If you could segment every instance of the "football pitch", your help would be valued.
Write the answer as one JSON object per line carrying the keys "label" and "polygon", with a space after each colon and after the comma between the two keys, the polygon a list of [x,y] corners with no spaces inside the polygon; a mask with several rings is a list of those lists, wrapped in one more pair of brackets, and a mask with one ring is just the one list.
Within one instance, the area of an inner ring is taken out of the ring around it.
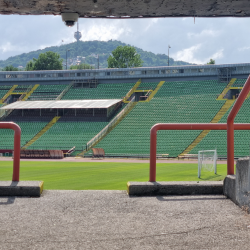
{"label": "football pitch", "polygon": [[[131,163],[99,162],[74,162],[30,161],[21,161],[20,172],[20,181],[28,180],[32,181],[39,180],[44,180],[44,189],[57,190],[126,190],[126,185],[128,181],[148,181],[149,177],[149,163]],[[198,167],[197,164],[191,163],[157,163],[157,181],[214,181],[223,180],[226,175],[226,164],[218,164],[217,167],[217,175],[216,173],[202,171],[200,180],[197,176]],[[11,180],[12,176],[12,169],[13,165],[12,161],[0,161],[0,181]]]}

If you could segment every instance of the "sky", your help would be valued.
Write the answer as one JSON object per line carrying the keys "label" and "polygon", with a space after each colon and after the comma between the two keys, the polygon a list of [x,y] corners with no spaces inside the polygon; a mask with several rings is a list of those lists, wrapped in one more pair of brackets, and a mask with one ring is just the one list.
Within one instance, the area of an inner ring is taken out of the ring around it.
{"label": "sky", "polygon": [[[94,40],[107,41],[111,39],[123,42],[157,54],[168,54],[168,45],[170,45],[170,56],[175,60],[180,60],[197,64],[206,64],[211,58],[215,60],[216,64],[239,63],[246,63],[250,61],[250,37],[248,33],[250,29],[250,18],[194,18],[163,18],[129,19],[124,20],[112,19],[86,19],[81,18],[79,21],[79,29],[82,34],[82,41],[89,41]],[[9,57],[47,47],[60,45],[70,43],[75,41],[74,36],[77,26],[70,28],[63,23],[60,16],[31,16],[9,15],[0,15],[0,60],[4,60]]]}

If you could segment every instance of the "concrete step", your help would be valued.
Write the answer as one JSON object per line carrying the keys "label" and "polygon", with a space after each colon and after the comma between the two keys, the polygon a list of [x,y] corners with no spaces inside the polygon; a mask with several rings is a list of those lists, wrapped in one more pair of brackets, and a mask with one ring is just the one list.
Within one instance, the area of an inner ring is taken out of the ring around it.
{"label": "concrete step", "polygon": [[41,194],[43,190],[43,186],[44,182],[42,181],[18,181],[20,182],[14,181],[0,181],[0,196],[23,196],[40,197]]}
{"label": "concrete step", "polygon": [[127,191],[129,195],[142,196],[147,196],[168,195],[223,195],[223,181],[202,181],[198,182],[194,181],[187,181],[185,182],[182,181],[178,182],[127,182]]}

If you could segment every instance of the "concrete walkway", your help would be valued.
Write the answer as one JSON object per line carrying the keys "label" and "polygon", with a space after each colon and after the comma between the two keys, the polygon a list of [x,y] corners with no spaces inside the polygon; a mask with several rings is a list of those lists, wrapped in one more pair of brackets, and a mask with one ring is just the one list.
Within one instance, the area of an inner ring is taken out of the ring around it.
{"label": "concrete walkway", "polygon": [[45,191],[40,198],[30,198],[0,197],[0,249],[68,249],[91,249],[96,250],[111,249],[181,249],[249,249],[250,243],[250,216],[228,199],[223,196],[168,196],[146,197],[128,197],[124,191],[51,191]]}

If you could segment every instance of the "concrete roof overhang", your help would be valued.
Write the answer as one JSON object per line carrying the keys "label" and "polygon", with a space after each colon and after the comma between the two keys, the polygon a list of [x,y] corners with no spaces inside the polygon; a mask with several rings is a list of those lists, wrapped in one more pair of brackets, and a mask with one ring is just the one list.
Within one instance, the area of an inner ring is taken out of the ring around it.
{"label": "concrete roof overhang", "polygon": [[249,0],[167,0],[73,0],[63,0],[59,1],[55,0],[0,0],[0,14],[38,15],[59,15],[64,12],[77,12],[81,18],[136,18],[159,17],[250,17],[250,7]]}

